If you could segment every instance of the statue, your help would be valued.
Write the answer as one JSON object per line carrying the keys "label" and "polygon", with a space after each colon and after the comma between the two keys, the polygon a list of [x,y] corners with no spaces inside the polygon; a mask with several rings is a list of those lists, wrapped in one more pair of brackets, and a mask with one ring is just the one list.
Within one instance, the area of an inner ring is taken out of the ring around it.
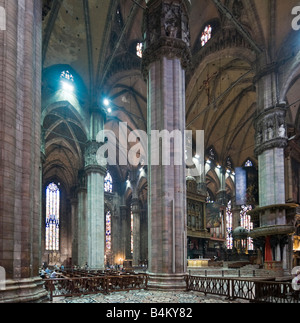
{"label": "statue", "polygon": [[273,127],[272,129],[271,124],[268,128],[267,133],[267,139],[269,140],[273,139],[274,132],[273,131]]}
{"label": "statue", "polygon": [[280,138],[285,138],[286,134],[286,132],[284,124],[281,124],[278,131],[278,134]]}

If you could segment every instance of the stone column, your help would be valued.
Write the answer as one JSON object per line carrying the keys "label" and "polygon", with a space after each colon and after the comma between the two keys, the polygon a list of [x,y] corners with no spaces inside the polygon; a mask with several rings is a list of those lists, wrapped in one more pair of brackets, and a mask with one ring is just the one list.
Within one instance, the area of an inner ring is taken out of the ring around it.
{"label": "stone column", "polygon": [[122,255],[121,259],[122,258],[123,260],[131,258],[130,253],[130,227],[128,224],[128,214],[127,216],[128,210],[127,212],[128,208],[126,205],[121,205],[120,208],[120,223],[121,233],[120,237],[121,247],[120,252]]}
{"label": "stone column", "polygon": [[138,267],[141,259],[141,222],[140,218],[141,216],[140,212],[140,208],[138,196],[138,187],[137,189],[138,179],[137,170],[132,170],[130,176],[130,180],[132,191],[132,197],[131,204],[133,219],[133,267]]}
{"label": "stone column", "polygon": [[86,177],[84,171],[80,171],[79,173],[77,194],[78,204],[77,208],[78,226],[78,265],[81,267],[85,265],[88,261],[88,257],[87,256],[88,252],[87,245],[87,218],[86,197],[87,193],[86,184]]}
{"label": "stone column", "polygon": [[133,224],[133,267],[138,267],[141,259],[141,246],[140,248],[141,240],[140,242],[141,233],[140,212],[139,201],[137,198],[133,198],[132,200],[132,204]]}
{"label": "stone column", "polygon": [[88,265],[90,268],[104,270],[105,268],[105,262],[104,258],[105,254],[105,225],[104,192],[104,178],[106,174],[106,169],[98,164],[97,159],[97,152],[101,145],[101,143],[96,142],[97,134],[104,129],[104,115],[101,109],[95,108],[90,111],[90,139],[86,146],[85,157],[85,168],[87,187],[87,229]]}
{"label": "stone column", "polygon": [[86,153],[86,165],[85,170],[87,178],[87,247],[88,251],[87,258],[88,258],[87,262],[89,267],[95,269],[104,269],[105,267],[104,259],[105,251],[105,229],[104,222],[105,224],[104,207],[104,178],[106,171],[104,168],[91,161],[91,160],[96,153],[99,147],[99,144],[95,142],[89,142]]}
{"label": "stone column", "polygon": [[[149,0],[147,4],[144,20],[145,50],[143,54],[143,69],[148,89],[148,130],[149,134],[148,155],[148,182],[149,252],[149,288],[167,290],[184,290],[186,287],[184,278],[187,271],[187,246],[186,217],[186,181],[184,148],[185,140],[184,134],[185,128],[185,69],[188,65],[190,57],[189,45],[189,34],[188,15],[189,1],[179,0],[172,1],[168,0]],[[162,146],[156,150],[157,146],[151,142],[151,134],[152,130],[157,131],[167,130],[171,134],[175,129],[180,135],[174,148],[174,140],[171,140],[170,152],[165,150]],[[162,157],[170,153],[170,165],[163,165]],[[158,166],[153,163],[153,157],[160,155]],[[180,163],[176,163],[175,159],[181,151]]]}
{"label": "stone column", "polygon": [[78,265],[78,199],[74,197],[74,198],[71,199],[71,224],[72,228],[71,230],[72,248],[72,261],[73,265]]}
{"label": "stone column", "polygon": [[1,103],[0,112],[0,205],[0,264],[6,271],[6,290],[0,292],[0,302],[37,301],[46,295],[39,278],[39,266],[41,266],[40,249],[41,245],[41,197],[40,170],[41,128],[40,124],[41,116],[41,89],[42,1],[38,0],[27,1],[23,0],[18,0],[7,1],[1,0],[0,5],[3,9],[1,13],[6,15],[5,26],[1,26],[0,35],[0,99]]}
{"label": "stone column", "polygon": [[[276,69],[273,64],[265,66],[261,63],[262,67],[258,72],[255,80],[257,91],[257,100],[258,104],[257,111],[257,115],[254,122],[256,131],[255,146],[255,153],[258,159],[259,179],[259,206],[255,211],[259,216],[259,227],[254,229],[250,235],[255,239],[265,238],[265,261],[274,261],[280,259],[283,263],[283,269],[287,269],[287,265],[286,261],[282,256],[287,254],[284,249],[280,256],[278,253],[279,248],[273,248],[274,254],[272,251],[271,243],[276,235],[290,235],[293,231],[293,227],[288,223],[286,215],[286,208],[287,210],[285,191],[285,156],[284,151],[287,144],[286,105],[277,101],[277,81]],[[284,245],[283,249],[287,248]]]}
{"label": "stone column", "polygon": [[259,202],[261,207],[265,206],[285,203],[285,182],[284,178],[285,172],[285,160],[284,149],[287,143],[286,118],[286,110],[285,106],[276,106],[269,110],[260,112],[255,121],[256,127],[256,147],[255,151],[259,162]]}

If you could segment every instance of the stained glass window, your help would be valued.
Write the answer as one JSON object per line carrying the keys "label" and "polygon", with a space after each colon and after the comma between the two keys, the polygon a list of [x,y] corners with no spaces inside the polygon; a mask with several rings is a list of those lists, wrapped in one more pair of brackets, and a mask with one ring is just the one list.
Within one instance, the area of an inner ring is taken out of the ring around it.
{"label": "stained glass window", "polygon": [[208,152],[208,156],[211,161],[216,162],[217,160],[217,155],[213,147],[212,147],[210,148],[209,148]]}
{"label": "stained glass window", "polygon": [[[248,205],[249,206],[244,205],[243,207],[242,205],[242,209],[240,213],[241,225],[243,227],[249,232],[252,230],[253,230],[253,224],[251,221],[251,216],[247,214],[247,212],[252,210],[252,206]],[[250,250],[254,250],[253,240],[252,238],[248,238],[247,243],[247,249]]]}
{"label": "stained glass window", "polygon": [[109,172],[108,171],[104,181],[104,191],[110,193],[112,193],[113,189],[113,183],[112,178]]}
{"label": "stained glass window", "polygon": [[207,25],[204,30],[201,37],[201,43],[202,47],[206,45],[207,42],[211,39],[212,35],[212,29],[211,25]]}
{"label": "stained glass window", "polygon": [[246,164],[245,162],[245,167],[253,167],[253,164],[251,160],[247,160]]}
{"label": "stained glass window", "polygon": [[233,239],[232,235],[233,223],[232,203],[233,202],[229,201],[226,210],[226,225],[227,243],[227,249],[230,249],[230,251],[233,247]]}
{"label": "stained glass window", "polygon": [[71,82],[74,82],[74,78],[72,74],[67,70],[65,72],[64,70],[61,74],[61,78]]}
{"label": "stained glass window", "polygon": [[143,43],[137,43],[136,50],[137,55],[138,57],[142,58]]}
{"label": "stained glass window", "polygon": [[45,247],[47,251],[59,251],[59,224],[60,216],[59,212],[60,204],[60,191],[57,185],[53,183],[48,185],[46,192],[46,239],[45,243],[46,243]]}
{"label": "stained glass window", "polygon": [[109,210],[106,214],[106,251],[107,253],[111,251],[112,245],[112,239],[111,232],[112,227],[111,218],[111,213]]}

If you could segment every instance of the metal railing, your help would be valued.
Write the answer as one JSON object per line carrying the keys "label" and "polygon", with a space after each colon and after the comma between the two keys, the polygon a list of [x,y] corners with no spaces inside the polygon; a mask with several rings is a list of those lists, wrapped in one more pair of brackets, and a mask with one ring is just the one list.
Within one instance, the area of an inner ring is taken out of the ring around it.
{"label": "metal railing", "polygon": [[222,296],[229,300],[241,299],[244,300],[257,303],[300,303],[300,292],[293,290],[292,283],[280,282],[271,282],[267,281],[251,280],[228,278],[206,277],[188,276],[187,281],[187,289],[193,291],[204,293],[206,295],[208,294]]}
{"label": "metal railing", "polygon": [[50,301],[52,301],[54,297],[69,297],[87,295],[98,294],[102,293],[107,294],[111,292],[122,291],[145,289],[147,286],[148,276],[143,274],[137,275],[122,275],[110,276],[102,275],[104,276],[82,277],[67,277],[51,279],[45,279],[45,288],[48,292]]}
{"label": "metal railing", "polygon": [[[187,291],[193,291],[209,295],[215,295],[223,297],[229,300],[234,300],[239,299],[256,303],[300,303],[300,292],[293,289],[292,283],[284,282],[266,281],[246,279],[192,276],[186,276]],[[81,277],[65,277],[45,280],[45,289],[48,291],[51,302],[54,297],[68,297],[97,294],[101,293],[106,294],[113,292],[135,290],[146,290],[148,286],[148,274],[127,274],[123,275],[100,275]]]}

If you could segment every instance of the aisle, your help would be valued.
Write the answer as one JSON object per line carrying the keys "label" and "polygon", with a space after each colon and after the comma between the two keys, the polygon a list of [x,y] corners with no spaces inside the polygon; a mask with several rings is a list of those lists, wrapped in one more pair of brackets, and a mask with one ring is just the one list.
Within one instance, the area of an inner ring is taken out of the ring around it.
{"label": "aisle", "polygon": [[53,303],[112,303],[116,304],[133,303],[144,303],[179,304],[206,303],[248,303],[244,301],[229,301],[224,298],[215,296],[205,296],[202,294],[193,292],[179,293],[170,292],[148,291],[131,291],[129,292],[122,292],[112,293],[108,295],[99,294],[95,295],[91,295],[79,297],[67,298],[54,298]]}

